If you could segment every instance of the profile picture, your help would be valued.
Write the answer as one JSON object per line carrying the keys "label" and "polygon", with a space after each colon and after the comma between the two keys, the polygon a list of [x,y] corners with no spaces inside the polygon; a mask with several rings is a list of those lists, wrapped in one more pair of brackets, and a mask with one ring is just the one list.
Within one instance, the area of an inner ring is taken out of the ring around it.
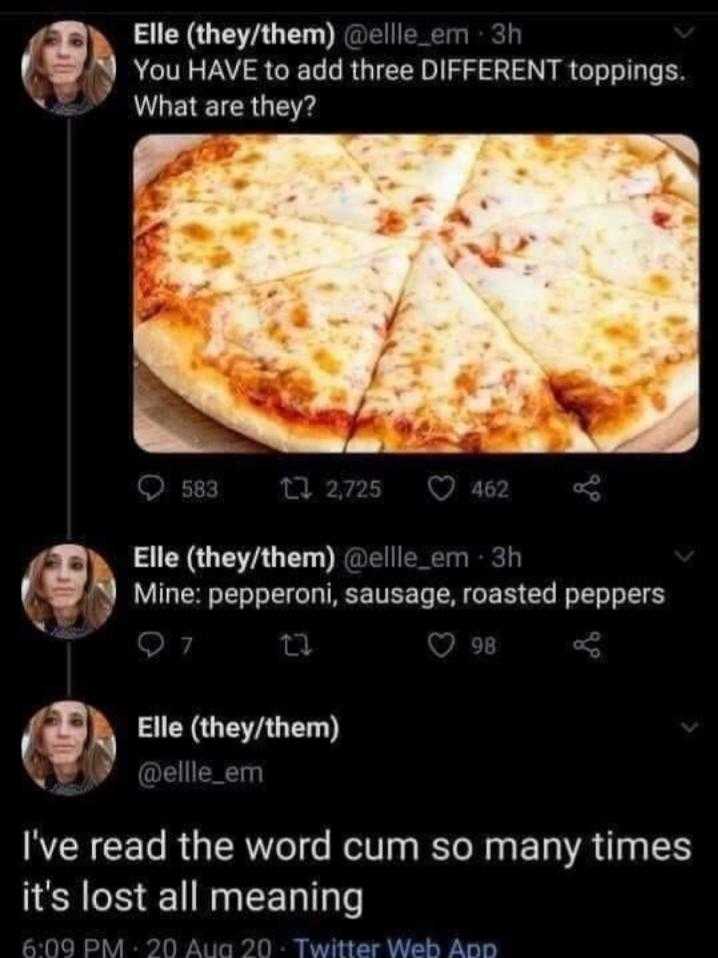
{"label": "profile picture", "polygon": [[26,614],[32,623],[50,638],[67,639],[78,639],[92,634],[103,625],[111,613],[116,599],[115,578],[107,562],[95,551],[77,543],[64,543],[51,546],[34,557],[26,569],[21,586],[21,597]]}
{"label": "profile picture", "polygon": [[80,701],[62,700],[50,704],[33,715],[23,733],[21,747],[23,764],[28,774],[39,787],[50,793],[65,796],[74,796],[89,792],[105,780],[113,767],[116,755],[116,742],[112,726],[100,711]]}
{"label": "profile picture", "polygon": [[45,26],[32,36],[22,57],[22,78],[26,91],[39,106],[59,116],[72,117],[89,112],[105,100],[113,86],[116,73],[115,55],[107,39],[95,28],[76,20],[60,20]]}

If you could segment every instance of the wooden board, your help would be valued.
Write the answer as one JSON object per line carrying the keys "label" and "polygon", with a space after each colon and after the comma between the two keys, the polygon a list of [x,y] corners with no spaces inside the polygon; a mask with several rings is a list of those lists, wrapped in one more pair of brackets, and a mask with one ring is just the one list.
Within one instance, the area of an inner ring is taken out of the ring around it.
{"label": "wooden board", "polygon": [[145,451],[155,453],[252,453],[273,451],[225,427],[198,410],[164,385],[143,363],[135,358],[134,379],[134,435],[136,443]]}
{"label": "wooden board", "polygon": [[[134,438],[139,447],[150,453],[256,453],[277,452],[225,427],[196,409],[168,388],[142,363],[135,358],[134,375]],[[617,452],[640,453],[683,452],[693,447],[698,440],[698,397],[694,397],[679,407],[668,419],[618,448]],[[135,147],[134,166],[134,189],[140,188],[181,152],[206,139],[205,135],[151,135],[140,140]],[[659,134],[659,138],[676,150],[697,175],[699,158],[696,144],[688,137],[677,134]]]}

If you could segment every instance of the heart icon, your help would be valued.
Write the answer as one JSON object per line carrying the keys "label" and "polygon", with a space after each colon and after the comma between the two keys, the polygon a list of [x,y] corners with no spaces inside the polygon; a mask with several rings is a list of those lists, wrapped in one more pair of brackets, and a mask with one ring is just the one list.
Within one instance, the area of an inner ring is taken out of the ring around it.
{"label": "heart icon", "polygon": [[430,650],[436,657],[442,659],[449,655],[454,649],[456,643],[455,634],[448,632],[430,632],[427,638],[427,643]]}
{"label": "heart icon", "polygon": [[436,500],[441,502],[445,501],[453,495],[456,487],[456,482],[454,477],[450,475],[431,475],[428,480],[428,488],[430,493]]}

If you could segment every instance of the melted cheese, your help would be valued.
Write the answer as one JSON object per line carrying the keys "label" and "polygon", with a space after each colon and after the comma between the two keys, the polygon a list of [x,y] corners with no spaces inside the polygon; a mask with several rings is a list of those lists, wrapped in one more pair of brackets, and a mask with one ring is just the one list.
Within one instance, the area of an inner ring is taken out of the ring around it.
{"label": "melted cheese", "polygon": [[170,204],[187,201],[239,205],[244,209],[284,217],[293,217],[370,231],[379,230],[385,201],[370,179],[344,150],[335,136],[287,134],[281,136],[255,135],[216,137],[178,159],[167,171],[140,193],[138,203],[140,209],[139,224],[152,219]]}
{"label": "melted cheese", "polygon": [[353,416],[368,385],[409,264],[407,253],[390,253],[340,266],[323,268],[274,282],[256,285],[219,298],[210,313],[208,338],[201,357],[227,375],[234,391],[258,405],[268,404],[285,415],[302,413],[310,418],[333,410]]}
{"label": "melted cheese", "polygon": [[174,289],[179,296],[211,295],[230,292],[250,282],[259,283],[389,249],[404,253],[414,250],[410,242],[353,230],[286,218],[268,216],[225,205],[183,203],[175,206],[166,214],[162,244],[152,267],[156,280]]}
{"label": "melted cheese", "polygon": [[374,134],[346,135],[343,140],[349,152],[377,186],[389,204],[406,222],[408,231],[415,233],[436,228],[448,212],[468,179],[483,137],[478,135]]}
{"label": "melted cheese", "polygon": [[697,297],[698,269],[698,233],[696,209],[688,202],[672,196],[638,197],[630,201],[522,217],[486,233],[459,251],[459,259],[479,255],[487,263],[492,255],[500,262],[517,258],[541,265],[556,265],[585,272],[594,278],[647,293],[694,301]]}
{"label": "melted cheese", "polygon": [[633,150],[627,137],[594,135],[502,135],[487,136],[469,182],[447,224],[447,233],[455,243],[470,242],[493,226],[523,215],[551,210],[611,202],[658,191],[662,187],[658,163]]}
{"label": "melted cheese", "polygon": [[696,304],[617,288],[565,269],[518,262],[492,268],[477,257],[460,261],[457,268],[481,297],[495,310],[519,342],[535,357],[548,375],[565,404],[579,412],[584,405],[584,421],[594,435],[613,427],[615,422],[641,418],[641,399],[648,397],[658,410],[666,400],[665,380],[668,369],[690,361],[696,356],[698,319]]}
{"label": "melted cheese", "polygon": [[422,250],[412,268],[397,316],[358,421],[358,434],[379,435],[386,449],[419,449],[528,450],[565,449],[583,441],[571,418],[557,407],[541,372],[529,355],[511,339],[505,328],[450,267],[439,249],[431,243]]}

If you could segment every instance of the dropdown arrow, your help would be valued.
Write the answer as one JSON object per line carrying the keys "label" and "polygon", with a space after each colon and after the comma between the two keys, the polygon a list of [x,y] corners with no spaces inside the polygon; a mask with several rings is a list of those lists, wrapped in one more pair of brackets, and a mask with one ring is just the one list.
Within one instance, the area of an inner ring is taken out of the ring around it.
{"label": "dropdown arrow", "polygon": [[700,724],[698,721],[689,722],[683,721],[680,724],[682,729],[689,735],[696,731],[699,728]]}
{"label": "dropdown arrow", "polygon": [[672,28],[676,34],[680,39],[685,40],[689,38],[695,31],[696,26],[682,27],[676,25]]}
{"label": "dropdown arrow", "polygon": [[683,564],[688,563],[692,559],[696,552],[696,549],[683,549],[685,550],[675,549],[674,554]]}

